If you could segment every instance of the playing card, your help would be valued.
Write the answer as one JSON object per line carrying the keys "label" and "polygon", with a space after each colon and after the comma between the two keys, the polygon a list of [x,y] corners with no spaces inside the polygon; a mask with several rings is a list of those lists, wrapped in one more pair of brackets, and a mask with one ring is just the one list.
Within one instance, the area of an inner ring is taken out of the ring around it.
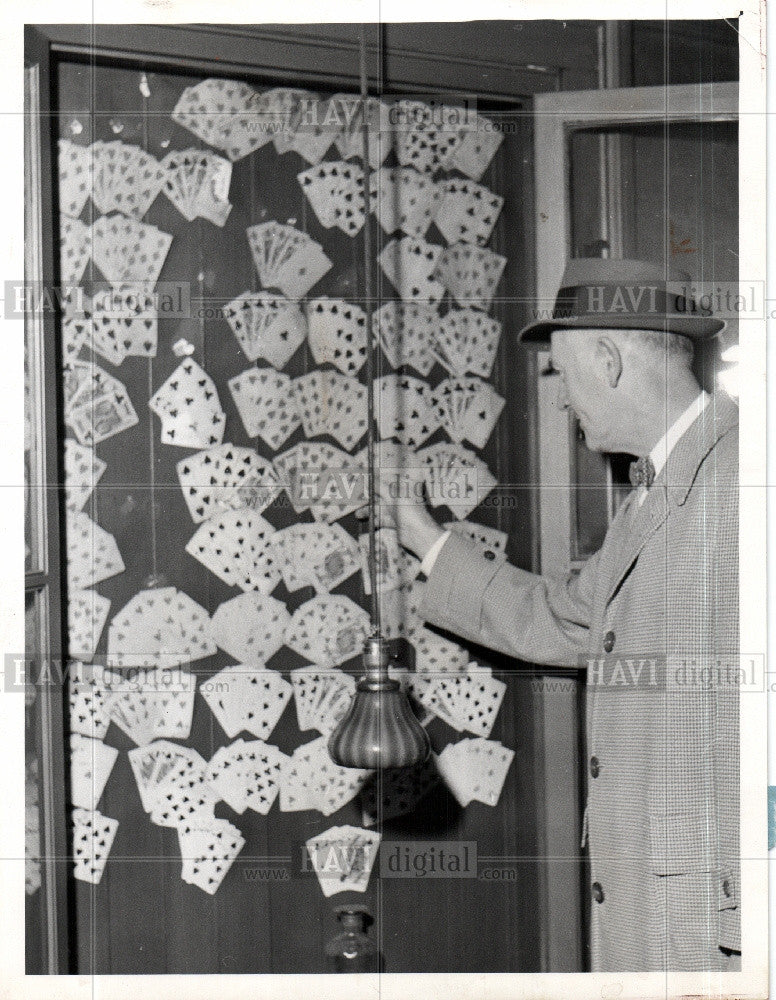
{"label": "playing card", "polygon": [[375,832],[350,826],[332,827],[332,828],[306,841],[306,847],[311,864],[317,875],[323,895],[327,898],[336,893],[344,891],[365,892],[376,857],[381,835]]}
{"label": "playing card", "polygon": [[88,344],[94,350],[115,365],[120,365],[126,356],[155,357],[157,352],[158,320],[155,295],[140,284],[122,284],[114,286],[109,290],[95,295]]}
{"label": "playing card", "polygon": [[172,119],[211,145],[225,152],[231,161],[238,160],[267,144],[272,140],[273,134],[269,103],[264,95],[259,94],[244,82],[217,78],[208,78],[193,86],[185,88],[181,94],[171,115]]}
{"label": "playing card", "polygon": [[181,829],[190,824],[208,823],[214,819],[213,811],[218,800],[216,794],[205,781],[204,770],[194,770],[188,761],[174,766],[161,781],[156,782],[155,803],[150,815],[151,821],[157,825]]}
{"label": "playing card", "polygon": [[138,418],[124,385],[97,365],[75,359],[63,370],[65,405],[65,421],[73,430],[80,444],[85,447],[94,445],[137,424]]}
{"label": "playing card", "polygon": [[66,516],[66,536],[68,585],[71,590],[85,590],[99,582],[124,571],[125,567],[116,543],[114,537],[89,518],[85,513],[69,511]]}
{"label": "playing card", "polygon": [[378,261],[383,272],[397,291],[402,300],[431,306],[440,302],[444,294],[445,286],[436,276],[438,263],[442,254],[442,247],[411,236],[404,236],[399,239],[394,238],[384,247],[378,257]]}
{"label": "playing card", "polygon": [[[402,550],[399,544],[396,530],[392,528],[380,528],[375,532],[376,548],[376,557],[375,561],[377,590],[379,594],[395,589],[405,583],[411,582],[419,571],[420,561]],[[369,570],[369,536],[367,532],[359,537],[359,544],[364,591],[366,595],[371,595],[371,584]]]}
{"label": "playing card", "polygon": [[60,245],[60,272],[63,285],[77,285],[82,277],[93,250],[92,229],[83,223],[79,219],[60,214],[59,223]]}
{"label": "playing card", "polygon": [[368,97],[365,102],[356,94],[335,94],[330,99],[327,115],[336,122],[337,130],[334,141],[341,156],[347,161],[354,158],[363,159],[364,151],[363,132],[364,118],[366,118],[368,145],[368,160],[372,170],[377,170],[393,147],[393,128],[390,118],[390,106],[374,97]]}
{"label": "playing card", "polygon": [[439,361],[453,376],[463,377],[469,373],[486,378],[491,374],[501,334],[501,324],[495,319],[476,309],[452,309],[435,325],[430,337],[430,350],[432,357]]}
{"label": "playing card", "polygon": [[290,619],[286,606],[279,600],[254,592],[239,595],[220,605],[211,619],[211,636],[218,646],[240,662],[267,661],[284,643],[284,634]]}
{"label": "playing card", "polygon": [[505,257],[494,252],[486,247],[479,247],[464,243],[456,243],[446,248],[439,256],[434,278],[441,281],[458,305],[483,310],[489,309],[498,284],[507,261]]}
{"label": "playing card", "polygon": [[468,731],[485,738],[489,737],[506,691],[506,684],[491,676],[489,672],[473,669],[477,665],[469,664],[466,673],[453,674],[436,677],[434,684],[434,691],[440,702],[459,724],[455,728]]}
{"label": "playing card", "polygon": [[315,729],[324,734],[330,733],[349,706],[355,691],[356,682],[353,677],[335,668],[324,669],[313,665],[308,667],[301,667],[291,671],[290,676],[293,689],[298,725],[301,731]]}
{"label": "playing card", "polygon": [[322,666],[336,666],[359,654],[369,631],[369,620],[365,611],[344,595],[319,595],[299,606],[286,627],[285,643],[308,660]]}
{"label": "playing card", "polygon": [[92,226],[92,255],[94,262],[104,276],[111,284],[118,285],[135,282],[143,282],[152,287],[156,284],[168,253],[173,237],[149,224],[143,224],[119,214],[99,217]]}
{"label": "playing card", "polygon": [[145,589],[137,593],[112,620],[108,634],[108,661],[113,667],[148,666],[171,667],[209,656],[217,651],[210,634],[210,621],[207,611],[183,592],[173,587]]}
{"label": "playing card", "polygon": [[450,640],[444,639],[437,633],[421,625],[413,631],[410,637],[416,653],[416,661],[415,666],[416,672],[435,679],[439,674],[458,673],[465,671],[469,660],[468,654],[464,648]]}
{"label": "playing card", "polygon": [[487,117],[476,114],[473,121],[460,131],[459,139],[454,148],[450,151],[445,165],[447,169],[457,169],[475,181],[479,181],[492,160],[504,137],[494,122]]}
{"label": "playing card", "polygon": [[381,438],[396,438],[401,443],[412,448],[419,446],[439,427],[439,421],[433,406],[433,399],[429,385],[423,380],[408,375],[392,374],[377,378],[375,382],[376,418]]}
{"label": "playing card", "polygon": [[366,362],[367,342],[367,316],[363,309],[341,299],[318,298],[310,301],[307,305],[308,337],[310,350],[317,365],[332,364],[346,375],[356,375]]}
{"label": "playing card", "polygon": [[79,733],[73,733],[70,737],[71,762],[70,767],[70,798],[73,806],[91,810],[95,809],[103,793],[106,784],[118,755],[118,751],[97,739],[92,739]]}
{"label": "playing card", "polygon": [[278,288],[288,299],[299,300],[331,269],[332,263],[318,243],[306,234],[290,225],[280,224],[274,220],[248,227],[247,232],[248,240],[258,275],[264,288]]}
{"label": "playing card", "polygon": [[255,590],[268,595],[277,584],[281,574],[268,541],[276,529],[260,515],[247,510],[230,510],[215,514],[208,520],[202,523],[185,547],[185,551],[204,565],[228,585],[239,587],[246,592]]}
{"label": "playing card", "polygon": [[292,389],[304,432],[308,438],[323,434],[330,434],[348,452],[361,440],[367,430],[367,389],[353,377],[328,369],[311,371],[293,380]]}
{"label": "playing card", "polygon": [[441,190],[431,178],[409,167],[383,168],[373,173],[370,179],[370,209],[375,215],[382,229],[389,235],[399,230],[409,236],[423,237],[434,219],[441,203]]}
{"label": "playing card", "polygon": [[426,494],[431,505],[436,507],[446,504],[457,519],[466,519],[483,499],[496,485],[496,481],[483,461],[472,452],[459,444],[435,444],[418,451],[418,457],[426,465]]}
{"label": "playing card", "polygon": [[318,593],[328,593],[360,569],[360,563],[357,542],[341,527],[341,525],[313,524],[294,524],[276,533],[271,543],[278,558],[284,583],[291,592],[305,586],[313,586]]}
{"label": "playing card", "polygon": [[193,821],[179,825],[178,831],[181,855],[183,861],[181,876],[184,882],[195,885],[210,895],[214,895],[222,883],[237,856],[243,848],[245,841],[238,829],[227,821],[208,817],[203,821],[200,816]]}
{"label": "playing card", "polygon": [[326,228],[337,227],[350,236],[355,236],[363,227],[365,216],[363,173],[361,167],[341,161],[335,162],[328,161],[301,172],[296,176],[301,188],[321,224]]}
{"label": "playing card", "polygon": [[95,740],[103,740],[108,731],[110,720],[108,709],[110,689],[106,675],[109,673],[99,666],[73,662],[68,665],[68,692],[70,731]]}
{"label": "playing card", "polygon": [[74,869],[74,877],[79,880],[88,882],[95,885],[99,884],[118,828],[118,820],[103,816],[96,810],[76,808],[72,810],[72,826]]}
{"label": "playing card", "polygon": [[89,196],[91,187],[91,157],[89,148],[75,143],[62,137],[58,142],[59,206],[63,214],[75,218],[80,215]]}
{"label": "playing card", "polygon": [[66,438],[64,448],[64,469],[66,508],[73,512],[82,510],[91,495],[94,488],[106,469],[106,463],[97,457],[92,448],[84,446],[70,438]]}
{"label": "playing card", "polygon": [[253,449],[224,444],[197,453],[179,461],[176,468],[183,495],[193,520],[198,523],[230,510],[246,510],[259,514],[275,500],[280,491],[275,472],[271,464],[260,458]]}
{"label": "playing card", "polygon": [[446,746],[442,753],[435,757],[435,764],[439,773],[454,796],[463,808],[474,799],[494,807],[499,799],[508,770],[515,752],[495,741],[478,738],[462,740]]}
{"label": "playing card", "polygon": [[421,304],[392,301],[385,303],[372,314],[373,335],[378,338],[384,354],[393,368],[400,368],[405,365],[410,365],[423,376],[428,376],[435,361],[431,351],[434,333],[440,323],[440,317],[435,307]]}
{"label": "playing card", "polygon": [[392,119],[396,124],[395,144],[398,161],[403,166],[412,166],[422,172],[432,174],[445,165],[460,140],[457,109],[447,109],[441,105],[431,106],[422,102],[404,99],[397,102],[394,107]]}
{"label": "playing card", "polygon": [[109,599],[89,589],[73,590],[68,594],[68,653],[70,657],[91,661],[93,657],[108,616],[111,603]]}
{"label": "playing card", "polygon": [[161,442],[179,447],[206,448],[222,443],[226,417],[221,407],[214,382],[192,357],[185,359],[151,398],[148,405],[161,419]]}
{"label": "playing card", "polygon": [[232,207],[228,200],[232,169],[231,163],[209,151],[192,149],[170,151],[160,164],[164,173],[163,191],[188,221],[201,217],[222,228]]}
{"label": "playing card", "polygon": [[144,810],[148,813],[152,812],[159,802],[166,777],[172,772],[184,767],[192,773],[204,774],[205,762],[195,749],[162,739],[131,749],[127,754],[133,773]]}
{"label": "playing card", "polygon": [[433,391],[432,398],[437,420],[452,440],[459,443],[465,439],[479,448],[484,447],[505,405],[505,400],[489,384],[476,377],[469,376],[462,378],[450,378],[442,381]]}
{"label": "playing card", "polygon": [[244,292],[225,306],[224,314],[247,358],[252,362],[262,357],[279,370],[283,369],[307,337],[307,326],[304,314],[298,305],[281,296],[265,292]]}
{"label": "playing card", "polygon": [[468,179],[452,178],[441,183],[442,196],[435,219],[436,225],[449,244],[460,242],[484,246],[489,239],[504,203],[503,197],[495,194],[482,185]]}
{"label": "playing card", "polygon": [[120,140],[105,142],[99,140],[92,143],[89,151],[92,163],[92,177],[91,198],[103,216],[114,210],[139,220],[148,210],[161,189],[164,179],[164,169],[156,159],[138,146],[124,143]]}
{"label": "playing card", "polygon": [[301,424],[301,417],[298,410],[290,376],[270,368],[251,368],[228,380],[228,386],[247,434],[251,437],[261,437],[273,450],[277,450]]}

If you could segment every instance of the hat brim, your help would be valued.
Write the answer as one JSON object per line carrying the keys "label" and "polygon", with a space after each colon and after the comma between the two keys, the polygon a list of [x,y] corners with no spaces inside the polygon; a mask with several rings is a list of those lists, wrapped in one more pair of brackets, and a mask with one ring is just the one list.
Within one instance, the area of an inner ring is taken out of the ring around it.
{"label": "hat brim", "polygon": [[699,341],[710,339],[722,332],[726,325],[725,321],[709,317],[672,316],[603,315],[599,316],[569,317],[532,323],[521,329],[517,335],[518,342],[528,347],[540,348],[549,345],[552,331],[562,329],[618,329],[649,330],[681,335]]}

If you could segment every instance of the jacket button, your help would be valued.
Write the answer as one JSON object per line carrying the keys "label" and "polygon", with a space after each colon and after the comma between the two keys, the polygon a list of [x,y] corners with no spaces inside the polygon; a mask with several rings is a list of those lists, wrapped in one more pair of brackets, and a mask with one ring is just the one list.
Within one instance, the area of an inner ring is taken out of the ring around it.
{"label": "jacket button", "polygon": [[485,560],[486,559],[492,562],[495,558],[495,553],[491,550],[486,550],[484,553]]}
{"label": "jacket button", "polygon": [[592,885],[592,895],[594,900],[599,904],[603,902],[605,897],[603,889],[600,883],[596,881]]}
{"label": "jacket button", "polygon": [[590,773],[593,778],[598,778],[600,771],[600,764],[599,759],[595,756],[590,757]]}
{"label": "jacket button", "polygon": [[730,880],[726,878],[723,882],[722,888],[725,896],[730,898],[731,892]]}
{"label": "jacket button", "polygon": [[615,644],[615,633],[610,630],[605,635],[603,642],[603,648],[606,653],[610,653],[613,649]]}

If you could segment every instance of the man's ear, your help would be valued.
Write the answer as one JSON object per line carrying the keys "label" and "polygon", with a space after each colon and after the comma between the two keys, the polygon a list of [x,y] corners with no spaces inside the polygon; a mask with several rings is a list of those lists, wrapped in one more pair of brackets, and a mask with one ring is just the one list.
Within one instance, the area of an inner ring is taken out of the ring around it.
{"label": "man's ear", "polygon": [[596,343],[596,359],[605,366],[605,377],[610,388],[616,388],[622,373],[622,357],[619,349],[612,339],[607,336],[600,336]]}

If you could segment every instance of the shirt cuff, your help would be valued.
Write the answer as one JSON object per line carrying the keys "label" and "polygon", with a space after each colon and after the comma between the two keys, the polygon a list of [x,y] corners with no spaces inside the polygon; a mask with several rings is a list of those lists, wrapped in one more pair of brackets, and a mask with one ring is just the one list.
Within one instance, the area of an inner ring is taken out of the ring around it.
{"label": "shirt cuff", "polygon": [[441,550],[451,533],[448,529],[435,541],[421,562],[420,570],[427,578],[431,573]]}

